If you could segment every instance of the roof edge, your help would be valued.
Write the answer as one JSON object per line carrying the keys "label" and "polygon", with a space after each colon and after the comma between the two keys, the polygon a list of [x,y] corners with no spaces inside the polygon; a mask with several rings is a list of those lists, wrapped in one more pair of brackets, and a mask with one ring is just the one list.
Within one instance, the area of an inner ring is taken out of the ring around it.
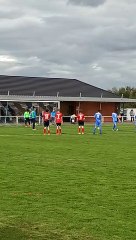
{"label": "roof edge", "polygon": [[108,102],[125,103],[136,103],[136,99],[122,98],[111,98],[93,97],[72,97],[54,96],[34,96],[16,95],[0,95],[0,101],[7,101],[24,102],[36,102],[53,101],[64,101],[69,102],[67,101],[72,101],[77,102],[75,101],[82,102]]}

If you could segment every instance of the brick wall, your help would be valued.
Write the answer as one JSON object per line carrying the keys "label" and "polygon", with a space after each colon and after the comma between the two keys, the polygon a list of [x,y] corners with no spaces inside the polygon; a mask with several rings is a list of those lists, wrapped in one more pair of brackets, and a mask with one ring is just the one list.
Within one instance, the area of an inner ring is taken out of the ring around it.
{"label": "brick wall", "polygon": [[[60,107],[61,105],[61,111],[66,117],[66,115],[70,115],[74,113],[77,114],[78,112],[78,110],[80,110],[87,116],[94,116],[95,112],[96,112],[100,109],[103,116],[107,116],[111,116],[112,112],[115,111],[117,111],[119,108],[119,104],[117,103],[108,103],[90,102],[61,102]],[[86,121],[89,122],[94,122],[94,118],[93,117],[91,118],[86,118]],[[105,117],[103,122],[112,121],[111,117],[110,118],[108,117],[107,118]]]}

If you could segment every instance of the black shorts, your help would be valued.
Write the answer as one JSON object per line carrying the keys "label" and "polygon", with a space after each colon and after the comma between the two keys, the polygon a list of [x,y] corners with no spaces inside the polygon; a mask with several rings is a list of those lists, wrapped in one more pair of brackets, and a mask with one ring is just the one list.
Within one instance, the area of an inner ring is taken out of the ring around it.
{"label": "black shorts", "polygon": [[49,127],[49,119],[48,121],[44,121],[44,127]]}
{"label": "black shorts", "polygon": [[84,126],[84,121],[78,121],[78,125],[80,126]]}
{"label": "black shorts", "polygon": [[56,123],[57,126],[61,126],[61,123]]}
{"label": "black shorts", "polygon": [[29,123],[30,125],[30,119],[28,118],[25,119],[25,124]]}

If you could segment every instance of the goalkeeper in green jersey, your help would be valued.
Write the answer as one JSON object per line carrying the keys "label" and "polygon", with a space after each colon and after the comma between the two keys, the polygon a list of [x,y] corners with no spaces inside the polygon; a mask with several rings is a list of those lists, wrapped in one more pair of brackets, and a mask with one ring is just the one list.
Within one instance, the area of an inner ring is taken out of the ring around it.
{"label": "goalkeeper in green jersey", "polygon": [[30,125],[30,114],[28,108],[24,113],[24,117],[25,127],[31,126]]}

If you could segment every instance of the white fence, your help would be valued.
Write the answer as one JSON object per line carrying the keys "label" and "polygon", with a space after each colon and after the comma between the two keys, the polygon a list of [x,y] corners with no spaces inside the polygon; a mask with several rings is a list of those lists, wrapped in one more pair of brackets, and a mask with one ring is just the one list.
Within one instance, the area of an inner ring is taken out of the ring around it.
{"label": "white fence", "polygon": [[[16,125],[20,124],[24,124],[24,116],[0,116],[0,124],[16,124]],[[42,119],[39,115],[36,120],[37,123],[40,124],[42,123]]]}
{"label": "white fence", "polygon": [[[13,124],[17,125],[20,124],[24,124],[24,117],[22,116],[0,116],[0,123],[1,125],[6,124]],[[85,122],[91,123],[92,122],[93,124],[94,120],[94,116],[85,116]],[[110,116],[103,116],[102,118],[102,122],[112,122],[112,117]],[[36,120],[37,124],[41,125],[43,123],[42,119],[43,118],[39,115]],[[66,122],[70,122],[70,116],[63,116],[63,121]],[[121,116],[121,119],[120,117],[119,122],[122,122],[127,121],[127,116]]]}

